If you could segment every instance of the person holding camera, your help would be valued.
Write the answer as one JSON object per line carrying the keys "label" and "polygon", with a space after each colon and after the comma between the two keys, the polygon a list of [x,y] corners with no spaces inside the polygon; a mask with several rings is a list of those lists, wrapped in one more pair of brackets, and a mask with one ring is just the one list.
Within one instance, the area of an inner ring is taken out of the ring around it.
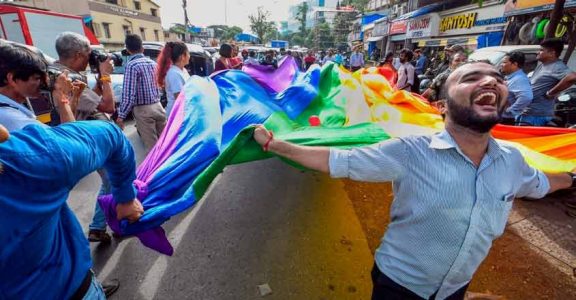
{"label": "person holding camera", "polygon": [[[74,112],[76,120],[99,120],[110,121],[108,114],[114,113],[115,107],[115,103],[111,85],[110,75],[113,69],[110,57],[102,62],[94,61],[91,64],[97,64],[98,74],[98,81],[95,87],[92,89],[85,88],[80,95]],[[54,66],[61,70],[65,70],[75,75],[76,78],[82,78],[81,82],[87,85],[87,80],[85,76],[80,73],[87,69],[92,53],[89,40],[85,36],[72,32],[64,32],[58,35],[55,45],[59,59]],[[110,236],[106,231],[106,222],[104,214],[96,200],[94,216],[89,226],[88,239],[91,242],[101,242],[108,243],[112,240]],[[111,189],[107,174],[102,170],[97,170],[102,180],[102,185],[99,194],[109,194]]]}
{"label": "person holding camera", "polygon": [[[46,83],[47,77],[47,62],[43,60],[40,56],[23,46],[9,44],[0,44],[0,121],[5,127],[9,131],[19,130],[30,124],[41,124],[28,106],[28,98],[39,97],[41,92],[41,86]],[[74,117],[70,105],[68,98],[59,97],[63,94],[58,90],[54,90],[53,95],[62,121],[73,121]],[[71,82],[65,79],[67,74],[63,76],[59,76],[56,82],[60,82],[61,85],[70,85],[70,92],[74,89]]]}
{"label": "person holding camera", "polygon": [[165,110],[160,102],[160,90],[156,84],[155,77],[157,66],[156,62],[144,55],[142,39],[138,35],[132,34],[128,34],[125,39],[126,49],[130,55],[125,70],[123,85],[122,99],[116,122],[123,130],[124,126],[124,121],[132,110],[137,129],[145,146],[146,153],[150,151],[156,143],[162,133],[167,121]]}

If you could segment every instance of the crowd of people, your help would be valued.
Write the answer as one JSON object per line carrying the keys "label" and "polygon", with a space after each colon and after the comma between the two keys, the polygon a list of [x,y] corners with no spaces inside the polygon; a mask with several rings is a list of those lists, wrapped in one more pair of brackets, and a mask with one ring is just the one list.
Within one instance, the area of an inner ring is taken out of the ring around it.
{"label": "crowd of people", "polygon": [[[572,173],[545,173],[528,166],[516,149],[500,144],[490,136],[490,130],[505,117],[517,123],[544,124],[553,112],[552,98],[568,80],[559,81],[571,71],[558,59],[563,47],[562,41],[545,40],[538,56],[541,63],[530,80],[522,73],[523,53],[509,53],[499,68],[484,62],[468,62],[463,47],[453,46],[446,50],[446,62],[435,67],[436,78],[423,97],[443,103],[441,110],[445,117],[446,130],[432,136],[414,136],[347,150],[332,148],[299,146],[277,139],[261,125],[255,129],[254,138],[265,150],[287,158],[311,169],[326,172],[335,178],[346,177],[363,181],[393,181],[395,194],[391,222],[376,254],[372,274],[374,298],[412,299],[433,298],[462,299],[474,273],[489,251],[493,240],[502,234],[514,197],[540,198],[559,189],[576,188],[576,175]],[[57,37],[55,45],[59,58],[56,67],[61,71],[50,88],[62,125],[49,127],[39,122],[25,104],[27,98],[38,96],[41,84],[47,80],[47,63],[28,48],[7,44],[0,45],[0,138],[0,245],[0,295],[12,299],[102,299],[119,287],[115,284],[102,287],[92,272],[88,241],[110,242],[102,211],[97,203],[87,237],[66,202],[69,192],[82,177],[97,170],[102,180],[101,194],[113,193],[118,218],[136,222],[144,212],[133,185],[136,167],[133,149],[121,130],[128,115],[132,113],[143,142],[148,151],[154,146],[163,130],[175,101],[188,77],[184,67],[190,57],[184,42],[170,42],[164,47],[157,62],[143,55],[142,39],[136,34],[126,35],[125,45],[130,57],[126,66],[122,96],[115,120],[109,116],[115,111],[110,75],[112,68],[109,58],[99,63],[98,80],[95,88],[88,88],[81,72],[86,69],[91,49],[85,36],[65,31]],[[223,44],[216,69],[237,69],[246,64],[268,65],[274,68],[286,56],[293,56],[303,70],[317,62],[342,62],[342,53],[329,50],[324,57],[310,52],[303,58],[293,52],[281,50],[279,56],[269,50],[260,61],[252,51],[240,52],[236,45]],[[387,54],[380,67],[389,68],[396,73],[396,87],[413,92],[419,74],[426,72],[428,63],[423,51],[403,49],[396,62],[393,55]],[[357,70],[366,64],[360,48],[350,55],[350,70]],[[160,87],[166,90],[168,99],[166,111],[160,103]],[[68,76],[75,73],[83,80],[71,81]],[[455,179],[461,184],[455,188]]]}

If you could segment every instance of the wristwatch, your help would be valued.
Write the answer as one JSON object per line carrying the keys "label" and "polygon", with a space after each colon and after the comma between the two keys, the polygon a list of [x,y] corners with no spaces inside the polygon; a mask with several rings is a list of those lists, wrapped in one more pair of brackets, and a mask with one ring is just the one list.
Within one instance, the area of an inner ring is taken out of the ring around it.
{"label": "wristwatch", "polygon": [[572,180],[572,183],[570,187],[572,189],[576,189],[576,173],[571,172],[567,172],[568,175],[571,176]]}

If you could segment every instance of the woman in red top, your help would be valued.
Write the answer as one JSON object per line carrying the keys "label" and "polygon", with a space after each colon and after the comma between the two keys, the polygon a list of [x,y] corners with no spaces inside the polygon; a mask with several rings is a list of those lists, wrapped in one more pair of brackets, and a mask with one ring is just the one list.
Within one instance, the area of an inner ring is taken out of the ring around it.
{"label": "woman in red top", "polygon": [[305,70],[308,70],[311,65],[315,63],[316,59],[313,53],[313,51],[308,51],[307,55],[304,59],[305,65]]}
{"label": "woman in red top", "polygon": [[214,72],[223,70],[232,69],[232,62],[230,61],[232,56],[232,46],[226,43],[221,45],[219,52],[220,57],[215,63],[215,65]]}

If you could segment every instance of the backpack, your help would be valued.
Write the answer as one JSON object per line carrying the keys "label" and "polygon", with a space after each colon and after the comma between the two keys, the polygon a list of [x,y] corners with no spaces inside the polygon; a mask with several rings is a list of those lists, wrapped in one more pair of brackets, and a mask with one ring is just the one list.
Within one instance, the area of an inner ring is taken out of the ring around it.
{"label": "backpack", "polygon": [[[420,94],[420,80],[418,76],[414,70],[414,82],[411,86],[411,92],[414,93]],[[406,67],[405,70],[406,77],[408,77],[408,71]]]}

